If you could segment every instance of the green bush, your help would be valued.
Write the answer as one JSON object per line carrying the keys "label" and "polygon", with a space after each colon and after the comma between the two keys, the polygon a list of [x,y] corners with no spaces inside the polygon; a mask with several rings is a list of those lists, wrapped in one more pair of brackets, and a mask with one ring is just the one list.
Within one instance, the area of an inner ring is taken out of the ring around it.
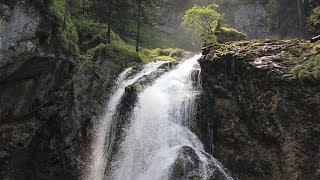
{"label": "green bush", "polygon": [[309,79],[313,77],[317,79],[320,79],[320,55],[316,55],[312,57],[311,57],[307,63],[304,66],[300,64],[294,67],[291,71],[294,76],[297,77],[302,80]]}
{"label": "green bush", "polygon": [[237,29],[221,27],[220,29],[216,31],[216,35],[219,43],[229,42],[230,41],[236,41],[245,40],[247,38],[246,34],[243,33],[236,30]]}
{"label": "green bush", "polygon": [[320,33],[320,6],[316,8],[315,8],[312,13],[310,17],[309,18],[309,23],[313,29],[316,33]]}
{"label": "green bush", "polygon": [[299,72],[303,69],[303,66],[299,65],[295,66],[291,71],[291,72],[294,76],[298,77]]}

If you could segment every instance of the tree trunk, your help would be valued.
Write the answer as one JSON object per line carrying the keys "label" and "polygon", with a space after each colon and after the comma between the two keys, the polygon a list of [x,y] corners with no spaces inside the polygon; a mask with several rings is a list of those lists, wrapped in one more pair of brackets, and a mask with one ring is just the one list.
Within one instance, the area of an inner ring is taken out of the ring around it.
{"label": "tree trunk", "polygon": [[108,24],[107,38],[107,44],[111,44],[111,30],[110,21]]}
{"label": "tree trunk", "polygon": [[140,33],[140,29],[141,13],[141,1],[139,0],[137,0],[138,10],[137,24],[137,28],[136,43],[136,52],[139,52],[139,45]]}
{"label": "tree trunk", "polygon": [[66,26],[66,20],[67,16],[68,6],[69,0],[66,0],[65,4],[66,2],[64,12],[63,26],[63,30],[65,30]]}
{"label": "tree trunk", "polygon": [[113,1],[111,0],[111,1],[108,8],[107,16],[107,20],[108,24],[107,22],[108,27],[107,32],[107,44],[111,44],[111,27],[112,19],[113,15],[112,17],[113,12],[113,8],[111,7],[115,7],[113,5]]}
{"label": "tree trunk", "polygon": [[299,34],[302,35],[303,33],[303,26],[302,13],[301,4],[300,0],[297,0],[297,4],[299,19]]}

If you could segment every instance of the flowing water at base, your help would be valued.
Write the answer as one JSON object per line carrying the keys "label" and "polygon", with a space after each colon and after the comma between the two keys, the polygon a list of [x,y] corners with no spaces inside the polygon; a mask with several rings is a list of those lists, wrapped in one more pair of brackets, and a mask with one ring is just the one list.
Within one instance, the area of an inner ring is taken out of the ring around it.
{"label": "flowing water at base", "polygon": [[110,98],[107,105],[106,111],[103,117],[95,126],[94,142],[93,141],[91,153],[92,151],[90,166],[89,165],[88,175],[85,175],[85,179],[94,180],[100,180],[104,179],[104,174],[107,162],[108,157],[111,153],[111,147],[114,142],[114,138],[112,135],[112,129],[113,129],[112,125],[114,120],[116,121],[115,117],[114,117],[117,111],[117,108],[121,100],[121,99],[125,92],[125,88],[131,85],[144,76],[150,74],[156,70],[160,66],[165,62],[158,61],[160,62],[156,62],[150,63],[143,67],[142,71],[130,78],[126,79],[127,74],[131,71],[131,68],[126,69],[125,71],[121,73],[116,81],[115,86],[112,91]]}
{"label": "flowing water at base", "polygon": [[197,61],[201,55],[197,55],[184,61],[176,68],[164,74],[158,78],[150,85],[143,89],[138,95],[138,99],[133,110],[129,123],[124,130],[123,139],[120,145],[119,150],[115,155],[111,164],[111,169],[108,174],[104,174],[106,166],[106,160],[110,153],[110,148],[114,141],[110,135],[112,121],[118,121],[114,117],[120,100],[124,93],[125,87],[135,82],[143,76],[149,74],[157,69],[163,63],[161,62],[148,64],[143,71],[130,80],[124,80],[125,75],[131,70],[129,68],[121,74],[117,82],[116,88],[109,101],[106,114],[101,122],[98,126],[95,142],[93,148],[93,155],[90,174],[88,179],[103,180],[101,179],[122,180],[154,180],[177,179],[232,179],[225,171],[223,167],[210,155],[204,152],[204,147],[194,133],[189,130],[189,125],[194,119],[196,108],[195,100],[201,91],[200,67]]}

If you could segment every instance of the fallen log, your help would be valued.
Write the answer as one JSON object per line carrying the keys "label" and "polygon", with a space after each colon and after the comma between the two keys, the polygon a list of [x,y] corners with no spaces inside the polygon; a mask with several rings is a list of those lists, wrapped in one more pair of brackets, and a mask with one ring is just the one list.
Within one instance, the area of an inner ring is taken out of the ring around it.
{"label": "fallen log", "polygon": [[320,40],[320,35],[317,36],[313,37],[312,36],[311,41],[312,43],[316,42]]}

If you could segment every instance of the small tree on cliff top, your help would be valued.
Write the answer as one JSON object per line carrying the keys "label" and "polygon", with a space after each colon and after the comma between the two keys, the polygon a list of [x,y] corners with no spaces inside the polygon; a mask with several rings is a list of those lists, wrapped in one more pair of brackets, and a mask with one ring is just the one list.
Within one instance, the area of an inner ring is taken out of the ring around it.
{"label": "small tree on cliff top", "polygon": [[222,16],[217,10],[219,6],[216,4],[212,4],[207,6],[202,6],[196,5],[191,8],[192,9],[187,10],[182,20],[182,26],[188,30],[193,31],[196,35],[197,40],[200,40],[201,42],[204,46],[209,44],[216,43],[217,41],[217,37],[216,39],[215,33],[219,24],[223,17]]}
{"label": "small tree on cliff top", "polygon": [[211,44],[228,42],[229,41],[239,41],[247,38],[244,33],[240,32],[235,29],[222,27],[221,24],[223,17],[218,11],[219,6],[216,4],[212,4],[207,6],[200,6],[196,5],[192,8],[186,11],[185,15],[183,18],[182,26],[186,28],[186,29],[195,33],[196,39],[201,42],[203,47]]}

